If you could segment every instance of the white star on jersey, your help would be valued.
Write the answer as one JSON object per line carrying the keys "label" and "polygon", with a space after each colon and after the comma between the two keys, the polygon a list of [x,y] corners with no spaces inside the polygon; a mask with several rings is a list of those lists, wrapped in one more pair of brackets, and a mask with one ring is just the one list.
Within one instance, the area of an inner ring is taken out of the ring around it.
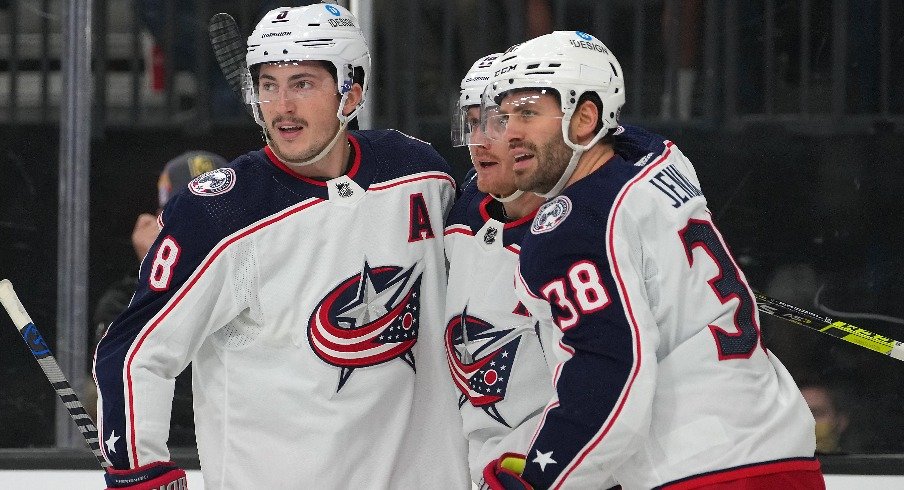
{"label": "white star on jersey", "polygon": [[111,435],[105,442],[108,452],[116,452],[115,447],[116,442],[121,438],[115,435],[115,430],[111,431]]}
{"label": "white star on jersey", "polygon": [[547,453],[543,453],[538,450],[536,450],[537,455],[532,462],[539,464],[541,468],[541,471],[545,471],[546,466],[549,464],[556,464],[557,462],[551,458],[553,451]]}
{"label": "white star on jersey", "polygon": [[[339,313],[339,320],[346,324],[352,324],[348,328],[357,328],[385,315],[391,308],[391,304],[401,292],[402,288],[407,282],[407,275],[411,270],[401,272],[387,284],[385,289],[378,291],[373,283],[370,266],[365,262],[361,281],[359,285],[357,297],[344,307]],[[353,325],[349,320],[353,320]]]}

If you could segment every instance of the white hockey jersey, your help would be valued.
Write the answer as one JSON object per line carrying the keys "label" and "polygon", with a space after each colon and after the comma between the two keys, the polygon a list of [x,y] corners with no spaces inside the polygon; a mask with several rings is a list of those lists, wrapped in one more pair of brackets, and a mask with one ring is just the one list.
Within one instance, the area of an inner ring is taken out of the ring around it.
{"label": "white hockey jersey", "polygon": [[447,221],[444,244],[449,265],[449,279],[446,309],[446,350],[453,379],[460,393],[458,402],[469,446],[469,462],[472,480],[478,482],[487,463],[507,452],[522,452],[528,447],[544,407],[553,394],[550,372],[535,329],[535,321],[514,294],[514,278],[522,236],[530,225],[534,213],[517,220],[505,223],[491,217],[490,207],[498,204],[488,195],[479,191],[474,180],[466,181]]}
{"label": "white hockey jersey", "polygon": [[517,292],[534,317],[552,319],[557,327],[544,335],[552,343],[545,350],[558,358],[553,377],[557,393],[547,407],[528,454],[524,478],[539,488],[596,488],[611,475],[626,489],[678,488],[706,475],[709,483],[777,471],[817,469],[813,418],[788,371],[761,343],[758,312],[752,292],[711,218],[694,168],[673,143],[631,127],[617,136],[638,151],[626,160],[623,151],[541,207],[522,243]]}
{"label": "white hockey jersey", "polygon": [[468,488],[465,446],[442,346],[445,273],[442,240],[443,223],[455,193],[447,164],[430,146],[395,131],[362,131],[349,133],[356,160],[347,175],[324,182],[303,178],[287,169],[268,148],[236,159],[230,166],[198,177],[164,209],[162,231],[142,264],[138,290],[127,310],[111,325],[96,353],[95,374],[100,391],[100,432],[105,455],[117,468],[126,469],[169,458],[167,445],[174,378],[191,362],[198,449],[206,488]]}

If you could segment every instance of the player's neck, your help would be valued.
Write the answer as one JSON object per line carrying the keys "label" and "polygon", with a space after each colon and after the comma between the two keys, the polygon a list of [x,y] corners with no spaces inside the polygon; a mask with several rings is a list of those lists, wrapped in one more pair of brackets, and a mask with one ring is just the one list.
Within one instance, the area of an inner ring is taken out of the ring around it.
{"label": "player's neck", "polygon": [[310,165],[290,167],[293,171],[302,176],[313,179],[325,181],[338,177],[347,173],[351,165],[353,155],[350,144],[348,141],[347,136],[344,132],[338,138],[336,142],[330,150],[318,161]]}
{"label": "player's neck", "polygon": [[614,155],[613,145],[597,143],[582,154],[574,172],[565,187],[567,187],[587,176],[601,167],[609,161]]}
{"label": "player's neck", "polygon": [[502,203],[505,215],[511,221],[517,220],[532,213],[536,209],[544,202],[544,198],[531,192],[525,192],[518,198],[510,202]]}

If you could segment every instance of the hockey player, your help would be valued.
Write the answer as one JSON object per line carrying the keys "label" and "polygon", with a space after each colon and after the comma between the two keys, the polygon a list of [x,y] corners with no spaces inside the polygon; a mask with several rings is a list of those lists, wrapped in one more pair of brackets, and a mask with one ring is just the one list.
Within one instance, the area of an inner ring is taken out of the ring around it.
{"label": "hockey player", "polygon": [[452,377],[460,392],[459,405],[469,446],[469,462],[473,481],[479,481],[487,461],[505,452],[521,450],[529,444],[543,408],[553,394],[550,375],[535,329],[535,321],[515,296],[513,278],[517,263],[521,240],[543,198],[532,193],[522,193],[514,185],[513,162],[504,143],[487,139],[479,130],[480,97],[490,76],[489,66],[498,54],[480,58],[462,80],[460,94],[452,123],[453,146],[468,146],[474,169],[469,175],[447,221],[444,241],[449,268],[449,279],[446,309],[446,348]]}
{"label": "hockey player", "polygon": [[536,318],[554,322],[554,341],[546,345],[546,354],[555,356],[555,397],[548,403],[536,433],[524,456],[504,455],[486,466],[484,475],[490,488],[596,488],[611,475],[626,489],[675,488],[825,488],[815,453],[814,422],[795,383],[783,366],[761,343],[757,308],[749,286],[714,225],[693,166],[671,141],[637,142],[652,149],[641,157],[626,159],[612,150],[625,88],[619,62],[599,40],[587,33],[558,31],[515,46],[494,62],[485,100],[499,103],[498,112],[485,117],[486,135],[509,145],[518,188],[547,196],[522,243],[516,288],[519,298]]}
{"label": "hockey player", "polygon": [[115,467],[106,474],[109,488],[179,488],[185,473],[170,461],[166,444],[174,379],[191,361],[198,452],[206,488],[468,488],[466,449],[442,348],[445,279],[441,228],[455,192],[448,165],[429,145],[395,131],[347,131],[346,126],[365,102],[370,72],[369,52],[354,16],[334,3],[267,12],[248,40],[245,97],[263,131],[267,146],[195,179],[163,209],[161,231],[141,266],[138,290],[126,311],[112,323],[96,352],[95,375],[100,391],[100,433],[105,456]]}

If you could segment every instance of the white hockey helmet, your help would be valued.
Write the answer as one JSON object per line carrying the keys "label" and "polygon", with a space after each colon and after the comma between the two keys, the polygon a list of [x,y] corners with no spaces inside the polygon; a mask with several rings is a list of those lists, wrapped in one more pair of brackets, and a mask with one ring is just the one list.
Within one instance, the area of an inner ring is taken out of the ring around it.
{"label": "white hockey helmet", "polygon": [[[574,150],[571,160],[557,184],[542,196],[549,198],[558,194],[571,177],[582,154],[610,132],[618,128],[618,118],[625,99],[625,91],[623,73],[618,60],[604,44],[592,35],[579,31],[556,31],[511,47],[492,64],[493,74],[482,96],[482,119],[486,122],[486,117],[509,92],[525,89],[554,89],[559,97],[563,114],[561,125],[564,142]],[[601,103],[600,114],[601,127],[593,139],[583,146],[569,140],[568,131],[570,122],[581,96],[591,91],[598,95]]]}
{"label": "white hockey helmet", "polygon": [[[248,70],[243,81],[243,89],[246,103],[250,104],[256,120],[260,126],[264,124],[257,101],[257,88],[251,74],[257,65],[265,63],[277,63],[313,60],[328,62],[335,66],[337,77],[337,90],[342,99],[336,116],[344,126],[356,116],[366,99],[370,69],[370,57],[369,50],[356,18],[344,7],[330,3],[321,3],[308,6],[278,8],[268,12],[257,25],[248,39],[246,61]],[[347,93],[352,86],[356,67],[364,73],[361,101],[347,117],[342,112]]]}
{"label": "white hockey helmet", "polygon": [[491,68],[493,61],[499,57],[502,53],[494,53],[478,59],[472,66],[462,80],[460,86],[460,93],[453,110],[451,125],[451,138],[453,147],[470,145],[470,133],[472,128],[468,124],[466,116],[468,108],[481,105],[481,97],[492,74]]}

